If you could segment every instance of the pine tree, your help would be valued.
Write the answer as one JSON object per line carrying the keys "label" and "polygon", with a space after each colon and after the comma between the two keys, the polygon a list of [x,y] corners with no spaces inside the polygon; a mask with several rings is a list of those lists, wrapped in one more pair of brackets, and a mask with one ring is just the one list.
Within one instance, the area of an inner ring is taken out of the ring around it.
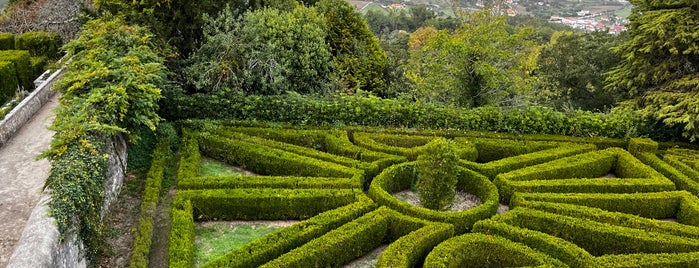
{"label": "pine tree", "polygon": [[609,73],[607,89],[621,89],[627,91],[636,98],[635,104],[647,115],[659,120],[670,126],[682,126],[684,136],[695,142],[699,137],[699,2],[692,0],[661,1],[655,0],[631,0],[635,7],[629,19],[629,40],[614,49],[622,55],[622,63]]}

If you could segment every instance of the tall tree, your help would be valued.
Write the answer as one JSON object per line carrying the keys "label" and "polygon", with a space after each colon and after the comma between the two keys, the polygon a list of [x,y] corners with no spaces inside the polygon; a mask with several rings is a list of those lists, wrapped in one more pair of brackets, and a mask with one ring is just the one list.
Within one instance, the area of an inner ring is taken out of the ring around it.
{"label": "tall tree", "polygon": [[648,115],[662,121],[669,126],[682,126],[684,136],[695,142],[699,137],[699,2],[694,0],[658,1],[652,0],[630,0],[635,6],[632,13],[629,17],[630,23],[628,27],[629,41],[615,48],[622,56],[622,62],[609,73],[607,89],[621,89],[627,91],[636,98],[636,105]]}
{"label": "tall tree", "polygon": [[467,107],[491,105],[513,107],[523,103],[521,98],[529,94],[531,87],[529,73],[533,70],[538,49],[534,43],[525,38],[531,32],[526,29],[518,29],[513,33],[508,32],[505,17],[493,15],[490,11],[480,11],[463,15],[464,23],[452,33],[446,30],[437,30],[429,27],[417,30],[411,37],[409,44],[411,52],[406,74],[416,85],[414,99],[432,102],[438,102]]}
{"label": "tall tree", "polygon": [[619,45],[623,37],[612,35],[602,32],[581,33],[565,32],[556,32],[549,43],[542,49],[538,59],[536,72],[542,79],[542,96],[548,105],[559,108],[564,107],[587,110],[603,110],[611,108],[616,102],[622,99],[623,94],[603,90],[604,82],[604,74],[620,63],[620,57],[611,51],[612,46]]}
{"label": "tall tree", "polygon": [[250,94],[279,94],[289,91],[304,93],[320,93],[326,91],[332,64],[330,49],[326,42],[326,29],[324,19],[313,7],[298,6],[290,12],[267,8],[246,13],[241,20],[236,20],[234,12],[229,9],[221,13],[217,19],[211,20],[205,31],[206,43],[191,57],[192,65],[187,68],[187,72],[194,85],[201,91],[215,92],[224,89],[241,90]]}
{"label": "tall tree", "polygon": [[351,93],[359,89],[370,91],[382,90],[385,85],[383,73],[386,62],[386,54],[380,46],[377,38],[369,29],[365,20],[347,0],[321,0],[315,4],[319,11],[324,15],[328,29],[327,42],[331,48],[335,69],[343,85],[343,89]]}

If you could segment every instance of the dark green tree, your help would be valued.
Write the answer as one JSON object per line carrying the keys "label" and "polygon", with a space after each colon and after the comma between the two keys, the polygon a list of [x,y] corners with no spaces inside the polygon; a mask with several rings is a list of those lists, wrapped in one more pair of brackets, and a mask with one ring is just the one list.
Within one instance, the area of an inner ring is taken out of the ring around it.
{"label": "dark green tree", "polygon": [[541,77],[543,90],[540,92],[545,104],[557,108],[570,108],[588,110],[598,110],[602,111],[611,108],[618,101],[622,100],[624,94],[603,90],[604,82],[604,74],[610,70],[620,62],[620,57],[615,53],[611,51],[612,47],[620,44],[623,37],[612,35],[602,32],[581,33],[565,32],[556,32],[549,44],[542,48],[537,63],[536,73]]}
{"label": "dark green tree", "polygon": [[217,19],[211,21],[206,30],[206,42],[192,57],[192,64],[187,69],[191,82],[202,92],[216,92],[227,89],[253,94],[273,95],[291,91],[302,93],[322,93],[327,91],[330,73],[332,69],[332,60],[329,47],[326,43],[326,29],[324,19],[314,8],[299,6],[288,12],[268,8],[246,13],[242,19],[236,20],[234,12],[229,9],[221,13]]}
{"label": "dark green tree", "polygon": [[662,1],[644,0],[630,0],[635,6],[629,18],[630,22],[628,28],[629,40],[614,49],[622,55],[622,62],[609,73],[607,90],[621,89],[630,93],[636,100],[635,105],[648,116],[662,121],[669,126],[683,126],[683,135],[693,141],[699,139],[699,2],[692,0]]}
{"label": "dark green tree", "polygon": [[328,29],[327,41],[331,49],[335,70],[342,84],[342,89],[350,93],[354,92],[358,89],[373,91],[382,89],[385,85],[383,73],[386,62],[386,54],[380,46],[377,37],[370,31],[364,18],[346,0],[320,0],[316,5],[325,18]]}
{"label": "dark green tree", "polygon": [[456,151],[456,144],[452,141],[442,138],[437,138],[426,145],[417,160],[417,168],[418,176],[416,186],[422,207],[438,210],[448,208],[452,205],[455,195],[455,190],[458,179],[458,167],[459,157]]}

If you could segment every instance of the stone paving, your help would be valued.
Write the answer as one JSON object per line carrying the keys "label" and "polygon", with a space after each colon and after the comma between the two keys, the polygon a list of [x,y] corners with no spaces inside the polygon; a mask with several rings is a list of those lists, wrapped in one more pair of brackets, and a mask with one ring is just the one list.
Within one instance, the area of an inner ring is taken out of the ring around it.
{"label": "stone paving", "polygon": [[50,168],[50,162],[44,159],[36,161],[36,157],[43,151],[49,148],[53,132],[46,128],[52,123],[55,115],[53,109],[57,106],[59,94],[55,94],[9,141],[0,148],[0,267],[5,267],[10,257],[26,223],[32,211],[40,199],[42,189]]}

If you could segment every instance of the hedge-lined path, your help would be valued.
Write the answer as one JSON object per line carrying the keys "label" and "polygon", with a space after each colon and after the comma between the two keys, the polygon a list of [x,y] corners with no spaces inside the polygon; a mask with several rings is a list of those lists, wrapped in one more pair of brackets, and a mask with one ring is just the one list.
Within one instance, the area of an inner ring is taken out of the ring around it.
{"label": "hedge-lined path", "polygon": [[50,170],[50,163],[47,159],[36,160],[37,156],[49,147],[54,132],[47,129],[55,117],[54,109],[57,105],[59,94],[55,94],[12,138],[0,148],[0,267],[6,266],[17,242],[30,215],[40,198],[43,186]]}

